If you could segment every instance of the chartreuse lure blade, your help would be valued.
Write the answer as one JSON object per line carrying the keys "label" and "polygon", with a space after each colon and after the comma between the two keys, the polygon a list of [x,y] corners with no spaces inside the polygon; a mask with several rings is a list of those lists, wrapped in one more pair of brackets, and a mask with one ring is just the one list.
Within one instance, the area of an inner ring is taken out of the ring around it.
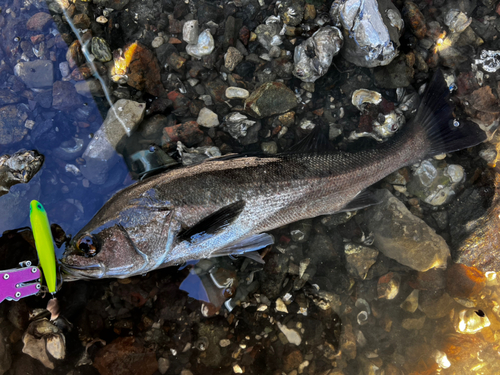
{"label": "chartreuse lure blade", "polygon": [[53,239],[47,214],[42,204],[35,200],[32,200],[30,204],[30,221],[41,268],[49,291],[51,293],[55,293],[56,289],[56,263]]}

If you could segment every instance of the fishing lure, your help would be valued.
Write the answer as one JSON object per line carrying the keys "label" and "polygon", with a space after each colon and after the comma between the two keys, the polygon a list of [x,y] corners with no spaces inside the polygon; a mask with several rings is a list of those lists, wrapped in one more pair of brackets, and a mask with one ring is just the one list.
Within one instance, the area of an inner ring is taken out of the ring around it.
{"label": "fishing lure", "polygon": [[41,268],[49,291],[53,295],[56,291],[56,281],[57,277],[56,272],[56,264],[55,253],[52,235],[48,219],[47,214],[42,204],[35,200],[32,200],[30,204],[30,221]]}

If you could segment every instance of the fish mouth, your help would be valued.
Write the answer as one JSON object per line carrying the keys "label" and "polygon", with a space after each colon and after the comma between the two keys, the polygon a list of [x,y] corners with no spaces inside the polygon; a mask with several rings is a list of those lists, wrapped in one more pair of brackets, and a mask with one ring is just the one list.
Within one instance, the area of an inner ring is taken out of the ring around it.
{"label": "fish mouth", "polygon": [[105,277],[106,273],[106,266],[101,262],[90,264],[85,265],[75,264],[70,263],[67,259],[61,259],[60,265],[63,278],[66,281],[72,281],[84,279],[99,279]]}

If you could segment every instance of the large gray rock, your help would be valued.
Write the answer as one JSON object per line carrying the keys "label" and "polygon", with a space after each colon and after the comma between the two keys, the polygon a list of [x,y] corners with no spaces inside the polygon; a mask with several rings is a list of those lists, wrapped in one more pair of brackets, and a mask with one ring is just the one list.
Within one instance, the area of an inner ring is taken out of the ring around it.
{"label": "large gray rock", "polygon": [[14,72],[16,76],[20,78],[28,87],[33,88],[40,88],[49,87],[53,85],[54,79],[54,71],[53,62],[49,60],[36,60],[32,61],[24,62],[19,62],[14,68]]}
{"label": "large gray rock", "polygon": [[406,206],[386,190],[378,190],[376,196],[382,203],[371,208],[366,216],[369,230],[373,232],[375,237],[375,246],[385,255],[413,269],[423,272],[435,267],[445,267],[450,253],[449,249],[443,238],[438,235],[422,220],[410,213]]}
{"label": "large gray rock", "polygon": [[110,109],[105,120],[87,147],[83,155],[86,165],[81,168],[82,174],[94,184],[103,184],[106,182],[109,170],[114,166],[119,159],[118,153],[114,150],[122,138],[126,136],[130,136],[137,126],[143,119],[146,107],[144,103],[140,103],[133,101],[124,99],[120,99]]}
{"label": "large gray rock", "polygon": [[364,67],[375,67],[389,64],[398,54],[399,38],[404,25],[398,9],[388,0],[334,0],[330,13],[335,25],[343,26],[345,45],[341,52],[346,60],[356,65]]}
{"label": "large gray rock", "polygon": [[46,319],[42,319],[33,321],[28,328],[23,337],[23,352],[40,361],[46,368],[54,369],[56,361],[64,359],[66,354],[65,347],[65,338],[60,329]]}

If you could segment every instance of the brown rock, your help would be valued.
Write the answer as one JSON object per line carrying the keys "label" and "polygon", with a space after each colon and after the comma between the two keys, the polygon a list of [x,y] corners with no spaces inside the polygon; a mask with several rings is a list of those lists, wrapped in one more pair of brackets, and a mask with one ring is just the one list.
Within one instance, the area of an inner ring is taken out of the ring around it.
{"label": "brown rock", "polygon": [[53,86],[53,108],[63,111],[72,111],[76,109],[83,104],[73,84],[69,82],[63,81],[56,81]]}
{"label": "brown rock", "polygon": [[89,18],[86,14],[78,14],[74,16],[73,21],[74,25],[78,28],[84,29],[88,29],[90,27],[91,23],[91,22]]}
{"label": "brown rock", "polygon": [[52,18],[50,14],[43,12],[39,12],[34,15],[28,20],[26,24],[26,28],[31,31],[41,31],[47,27],[52,21]]}
{"label": "brown rock", "polygon": [[434,268],[424,272],[416,272],[409,281],[409,285],[414,289],[423,290],[433,290],[444,289],[446,284],[446,274],[444,269]]}
{"label": "brown rock", "polygon": [[83,64],[83,65],[74,69],[71,74],[71,78],[76,81],[82,81],[87,79],[91,77],[92,75],[92,70],[85,64]]}
{"label": "brown rock", "polygon": [[486,116],[487,117],[491,117],[491,120],[495,121],[498,117],[500,110],[498,99],[494,95],[490,86],[484,86],[474,91],[467,97],[467,101],[474,110],[479,111],[476,113],[476,117],[481,119]]}
{"label": "brown rock", "polygon": [[30,39],[31,41],[34,45],[39,43],[45,40],[45,38],[44,34],[39,34],[37,35],[31,36]]}
{"label": "brown rock", "polygon": [[154,352],[147,352],[145,348],[133,337],[120,337],[104,347],[98,352],[94,361],[94,367],[98,370],[101,375],[132,375],[136,374],[147,375],[151,375],[157,371],[158,367],[158,363]]}
{"label": "brown rock", "polygon": [[250,30],[245,26],[244,26],[240,29],[239,34],[239,38],[245,46],[246,45],[247,45],[249,40],[250,34]]}
{"label": "brown rock", "polygon": [[66,59],[69,64],[70,68],[75,68],[75,67],[79,66],[85,62],[85,59],[81,50],[81,48],[80,44],[78,40],[75,40],[69,47],[66,53]]}
{"label": "brown rock", "polygon": [[185,62],[186,62],[186,59],[176,53],[171,53],[167,58],[167,63],[169,66],[170,67],[175,70],[179,70],[183,67]]}
{"label": "brown rock", "polygon": [[223,103],[226,99],[225,94],[225,92],[228,86],[225,82],[220,79],[216,79],[214,80],[206,83],[205,86],[207,92],[212,98],[215,102]]}
{"label": "brown rock", "polygon": [[173,102],[173,106],[175,110],[182,108],[186,108],[189,104],[189,99],[187,98],[182,94],[177,91],[172,91],[167,94],[167,98]]}
{"label": "brown rock", "polygon": [[289,353],[284,355],[283,360],[283,371],[287,372],[287,373],[293,370],[298,368],[299,366],[303,361],[303,356],[300,350],[296,349]]}
{"label": "brown rock", "polygon": [[169,15],[168,17],[169,21],[169,33],[173,34],[177,34],[182,33],[183,28],[184,24],[184,21],[176,19],[173,15]]}
{"label": "brown rock", "polygon": [[469,267],[462,264],[456,263],[447,268],[447,276],[446,291],[453,297],[467,298],[478,294],[484,287],[486,283],[486,278],[480,270],[474,267]]}
{"label": "brown rock", "polygon": [[134,43],[136,46],[129,64],[128,68],[130,72],[128,75],[128,85],[142,91],[145,91],[150,94],[158,97],[163,89],[160,74],[160,67],[156,56],[146,47],[138,43]]}
{"label": "brown rock", "polygon": [[196,121],[189,121],[184,123],[164,128],[163,131],[162,142],[162,146],[166,146],[168,147],[176,144],[176,142],[180,141],[189,147],[193,146],[198,143],[203,141],[205,137],[203,131],[200,130],[198,125]]}

